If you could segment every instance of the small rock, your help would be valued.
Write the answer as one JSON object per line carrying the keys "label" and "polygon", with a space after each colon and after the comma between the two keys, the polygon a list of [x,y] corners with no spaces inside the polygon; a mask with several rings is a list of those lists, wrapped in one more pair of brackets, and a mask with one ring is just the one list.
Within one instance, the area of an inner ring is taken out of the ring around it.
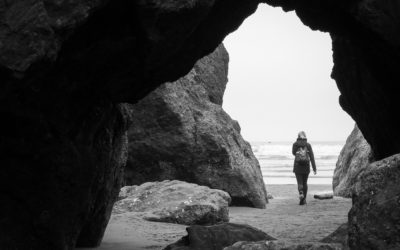
{"label": "small rock", "polygon": [[333,192],[322,192],[324,193],[320,193],[314,194],[314,198],[317,199],[323,200],[324,199],[333,199]]}

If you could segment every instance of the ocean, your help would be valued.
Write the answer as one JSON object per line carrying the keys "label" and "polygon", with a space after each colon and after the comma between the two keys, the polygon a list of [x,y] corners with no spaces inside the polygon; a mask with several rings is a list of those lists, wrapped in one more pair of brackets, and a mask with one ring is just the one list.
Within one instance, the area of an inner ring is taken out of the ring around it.
{"label": "ocean", "polygon": [[[293,165],[294,157],[292,154],[292,146],[293,142],[250,142],[253,151],[256,157],[259,161],[264,180],[266,184],[296,184],[296,180],[293,172]],[[341,150],[346,142],[309,142],[312,146],[317,168],[317,175],[314,175],[311,171],[308,183],[311,184],[322,184],[331,185],[333,174],[337,160]]]}

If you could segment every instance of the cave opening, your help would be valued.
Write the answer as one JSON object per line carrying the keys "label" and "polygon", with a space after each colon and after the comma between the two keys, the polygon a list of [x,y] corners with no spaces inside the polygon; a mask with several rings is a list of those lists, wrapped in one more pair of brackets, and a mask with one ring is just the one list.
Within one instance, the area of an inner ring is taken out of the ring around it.
{"label": "cave opening", "polygon": [[[224,43],[230,56],[228,82],[223,104],[228,114],[239,121],[244,139],[250,140],[255,156],[258,158],[268,193],[273,197],[265,210],[253,208],[248,199],[230,193],[234,207],[230,207],[230,222],[251,225],[281,240],[295,243],[312,241],[316,242],[335,231],[341,224],[345,223],[352,202],[348,199],[337,198],[329,201],[320,201],[313,198],[313,193],[331,189],[332,177],[338,155],[355,122],[340,108],[338,101],[339,92],[334,81],[329,78],[332,68],[331,39],[327,33],[315,32],[302,24],[293,12],[285,13],[280,9],[260,4],[258,11],[247,19],[240,28],[225,39]],[[205,111],[196,106],[192,109],[192,104],[188,99],[198,99],[199,93],[187,99],[183,98],[179,106],[186,109],[170,112],[178,116],[168,115],[164,109],[162,117],[148,118],[144,128],[139,125],[144,120],[141,116],[151,117],[148,112],[138,110],[148,110],[149,106],[160,113],[159,107],[154,107],[154,100],[170,95],[179,96],[179,89],[188,79],[203,78],[196,73],[208,70],[207,63],[197,63],[192,72],[196,77],[183,78],[176,86],[169,83],[164,86],[163,90],[144,98],[136,109],[136,132],[129,138],[147,142],[146,147],[140,142],[136,143],[136,157],[142,147],[141,156],[131,162],[130,166],[146,165],[146,170],[151,169],[149,159],[155,155],[147,140],[153,137],[148,133],[142,133],[146,128],[163,127],[167,128],[156,132],[162,135],[169,151],[174,147],[175,141],[166,138],[184,127],[186,123],[178,115],[185,113],[187,117],[195,117],[196,124],[202,124],[202,115],[197,114]],[[315,177],[311,175],[307,207],[298,207],[296,181],[292,172],[293,157],[291,153],[291,145],[296,138],[299,130],[305,130],[315,151],[318,173]],[[180,143],[182,134],[177,133],[179,150],[173,151],[172,159],[165,157],[147,175],[156,180],[164,175],[178,176],[184,180],[185,166],[191,145]],[[121,244],[121,239],[115,236],[121,221],[114,220],[109,226],[102,245],[104,249],[111,242]],[[183,226],[159,226],[156,230],[167,231],[171,235],[184,235]],[[210,96],[212,111],[219,104],[223,91]],[[161,144],[156,137],[157,154],[170,154],[158,151]],[[137,231],[133,227],[128,230],[129,239]],[[177,171],[170,171],[178,161],[181,168]],[[206,168],[199,168],[197,172],[209,173]],[[152,240],[158,241],[163,236],[154,236]],[[161,106],[167,107],[170,102],[164,101]],[[220,156],[223,152],[216,152],[212,157]],[[223,161],[216,161],[215,165],[224,165]],[[221,117],[222,112],[218,111],[216,117]],[[190,164],[196,165],[192,158]],[[182,160],[177,160],[180,153]],[[295,110],[300,107],[301,113]],[[192,90],[184,89],[185,93]],[[136,169],[132,175],[137,175]],[[196,181],[193,175],[191,180]]]}
{"label": "cave opening", "polygon": [[[311,219],[306,223],[313,224],[313,228],[309,228],[310,232],[320,227],[318,223],[332,226],[331,232],[340,225],[339,221],[345,222],[351,205],[350,199],[335,198],[333,203],[323,203],[314,199],[313,194],[331,194],[334,171],[341,151],[354,127],[354,121],[339,105],[339,91],[334,80],[330,76],[333,68],[332,49],[332,40],[329,34],[312,30],[301,22],[294,12],[285,12],[280,8],[275,8],[265,4],[260,4],[256,12],[245,20],[238,30],[225,37],[224,44],[229,54],[229,79],[224,97],[223,108],[240,123],[242,136],[250,142],[255,155],[259,162],[268,193],[278,198],[270,201],[269,209],[278,209],[282,213],[273,218],[279,221],[280,216],[286,216],[288,222],[301,213],[305,216],[320,216],[318,220]],[[301,210],[294,211],[278,208],[283,204],[283,200],[290,198],[289,206],[296,206],[297,191],[296,178],[293,169],[292,145],[296,140],[298,131],[306,131],[307,137],[313,148],[317,169],[317,174],[310,173],[308,181],[309,188],[307,201],[311,205],[306,213]],[[336,211],[338,220],[327,219],[320,215],[318,210],[311,207],[325,205],[324,211]],[[286,238],[284,232],[279,232],[280,237]],[[260,225],[267,232],[270,228]]]}
{"label": "cave opening", "polygon": [[[340,104],[357,122],[373,150],[377,161],[368,165],[368,170],[361,175],[348,219],[349,231],[349,245],[351,249],[398,249],[400,244],[398,203],[399,199],[400,159],[400,141],[397,129],[400,123],[398,116],[399,48],[398,24],[400,10],[396,1],[326,1],[257,0],[174,1],[114,1],[10,1],[0,6],[1,32],[0,60],[1,86],[0,104],[3,117],[1,126],[2,178],[1,190],[3,216],[0,225],[0,249],[72,249],[76,246],[97,246],[101,241],[123,178],[121,171],[127,159],[129,112],[120,103],[128,99],[134,104],[157,86],[168,81],[174,81],[188,72],[199,58],[212,52],[227,34],[238,28],[244,19],[255,11],[260,1],[295,11],[304,23],[313,29],[331,32],[333,46],[334,68],[332,75],[341,91]],[[247,159],[252,160],[252,152],[239,134],[241,127],[222,110],[222,93],[225,89],[226,61],[221,53],[213,59],[222,69],[223,86],[212,96],[209,85],[181,97],[194,96],[200,100],[187,112],[191,114],[189,124],[195,133],[215,128],[214,138],[201,135],[190,137],[196,145],[201,139],[205,143],[203,148],[215,150],[196,172],[202,177],[227,177],[229,182],[201,177],[202,183],[211,181],[215,184],[232,184],[236,173],[231,171],[230,175],[207,171],[216,169],[225,170],[228,163],[242,164]],[[256,226],[282,239],[275,231],[287,218],[284,209],[272,205],[279,197],[275,196],[267,209],[261,209],[267,202],[267,194],[260,173],[256,179],[247,178],[245,173],[235,180],[253,187],[242,194],[244,184],[228,186],[235,192],[252,199],[254,207],[243,213],[237,210],[236,218],[253,219]],[[182,225],[173,234],[170,227],[163,228],[169,232],[158,239],[153,226],[149,226],[149,234],[134,235],[144,226],[141,220],[127,220],[127,227],[114,223],[117,216],[111,219],[108,229],[115,237],[106,232],[101,249],[126,249],[128,243],[137,244],[129,248],[138,249],[139,237],[151,239],[146,248],[177,240],[185,231]],[[259,83],[270,87],[269,92],[250,86],[251,75],[241,83],[253,92],[250,100],[261,100],[253,94],[264,92],[281,99],[263,107],[279,108],[282,97],[286,97],[300,86],[300,93],[309,83],[300,84],[299,75],[304,71],[290,69],[281,74],[281,78],[296,75],[296,82],[279,93],[273,93],[275,81]],[[283,127],[296,117],[278,111],[278,120],[289,117],[290,121],[283,125],[273,121],[271,110],[262,109],[258,114],[256,123],[273,135],[262,136],[261,140],[272,141],[277,134],[269,125]],[[205,116],[196,109],[200,107],[212,107],[213,117],[223,125],[200,130],[197,125]],[[149,164],[144,165],[143,173],[155,173],[182,174],[179,168],[173,170],[167,162],[161,161],[156,171],[149,171]],[[181,162],[193,166],[195,157],[186,157],[185,152],[191,148],[182,143],[172,154],[182,153]],[[318,138],[313,130],[305,126],[286,133],[291,141],[300,129],[307,131],[309,139]],[[311,232],[306,228],[280,231],[289,236],[295,234],[304,240],[300,231]],[[321,221],[320,215],[311,214],[309,226],[316,230],[314,222]],[[300,210],[295,197],[285,209]],[[233,136],[222,145],[220,131]],[[203,63],[196,68],[208,73],[214,70]],[[329,125],[318,125],[326,130],[325,135],[335,135]],[[245,170],[261,170],[257,164],[247,164]],[[282,220],[275,223],[262,221],[281,215]],[[168,112],[146,112],[159,118]],[[264,126],[260,117],[270,118],[270,124]],[[312,201],[329,212],[323,202]],[[294,64],[305,64],[312,53],[307,53],[306,60]],[[258,113],[251,106],[244,111]],[[179,118],[180,112],[171,112],[174,118]],[[251,102],[239,96],[243,104]],[[237,150],[229,154],[231,146],[235,146]],[[324,227],[333,223],[329,217]],[[318,104],[312,106],[327,109],[324,105]],[[183,124],[181,119],[175,119],[177,125]],[[189,83],[199,77],[188,77]],[[190,105],[177,105],[188,110]],[[193,150],[196,157],[202,150]],[[268,23],[276,25],[278,18]],[[95,33],[97,39],[87,39]],[[156,142],[165,141],[161,135]],[[292,39],[300,43],[299,36]],[[290,40],[280,39],[279,44]],[[313,122],[329,120],[321,118]],[[330,218],[338,218],[334,212]]]}
{"label": "cave opening", "polygon": [[[317,184],[331,184],[333,172],[338,155],[354,126],[354,121],[339,105],[339,91],[334,80],[330,78],[333,65],[332,54],[332,41],[329,34],[311,30],[301,22],[294,12],[284,12],[279,8],[275,8],[264,4],[260,4],[257,11],[244,22],[239,29],[225,38],[224,43],[230,57],[228,79],[223,106],[226,111],[235,119],[239,121],[243,137],[250,142],[264,170],[265,181],[273,184],[285,183],[296,184],[295,178],[292,173],[292,156],[291,147],[296,138],[299,131],[305,131],[314,151],[318,170],[318,176],[311,176],[310,183]],[[275,172],[267,171],[266,166],[272,167],[278,163],[280,167],[274,167]]]}

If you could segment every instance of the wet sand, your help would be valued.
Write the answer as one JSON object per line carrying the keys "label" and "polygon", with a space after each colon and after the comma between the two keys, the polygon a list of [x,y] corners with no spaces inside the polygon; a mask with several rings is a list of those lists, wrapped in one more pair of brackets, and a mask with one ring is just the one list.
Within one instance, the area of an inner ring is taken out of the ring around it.
{"label": "wet sand", "polygon": [[246,223],[258,228],[272,236],[278,239],[292,242],[319,241],[323,238],[331,233],[342,224],[347,221],[347,214],[351,207],[351,199],[336,197],[326,200],[318,200],[313,198],[314,193],[326,191],[331,191],[331,185],[309,185],[307,201],[307,205],[302,206],[298,206],[297,185],[267,185],[268,191],[275,197],[270,202],[267,209],[254,209],[234,207],[230,209],[230,222],[237,223]]}
{"label": "wet sand", "polygon": [[[331,185],[309,185],[309,194],[307,200],[307,205],[301,206],[298,205],[299,201],[297,197],[297,189],[296,185],[267,185],[267,189],[274,197],[270,202],[266,209],[259,209],[244,207],[230,207],[230,222],[237,223],[245,223],[260,229],[272,236],[278,239],[293,242],[318,241],[333,232],[338,226],[347,221],[347,214],[351,206],[351,200],[338,197],[327,200],[317,200],[312,197],[314,193],[331,190]],[[170,244],[176,241],[186,234],[185,225],[180,225],[167,223],[151,222],[143,220],[133,213],[120,215],[113,215],[108,226],[101,246],[96,249],[105,250],[128,250],[161,249]]]}

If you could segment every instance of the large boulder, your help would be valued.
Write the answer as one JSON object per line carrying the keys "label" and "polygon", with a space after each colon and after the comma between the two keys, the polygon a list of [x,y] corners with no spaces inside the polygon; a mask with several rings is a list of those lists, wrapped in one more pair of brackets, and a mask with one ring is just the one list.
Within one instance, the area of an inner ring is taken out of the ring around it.
{"label": "large boulder", "polygon": [[[87,246],[96,246],[100,244],[123,179],[123,169],[128,155],[127,130],[127,114],[123,105],[111,105],[107,108],[102,106],[103,112],[97,113],[85,118],[86,124],[76,131],[72,139],[67,136],[66,131],[53,131],[57,136],[49,132],[50,126],[44,119],[40,123],[43,127],[33,127],[30,119],[25,125],[19,124],[5,141],[0,139],[0,146],[12,145],[12,147],[2,147],[2,161],[0,203],[0,212],[2,216],[0,223],[0,249],[72,249],[74,245]],[[28,126],[20,136],[27,136],[28,140],[11,142],[12,134],[18,130],[18,126]],[[15,148],[21,143],[26,147],[23,154],[17,154],[21,148]],[[43,139],[35,140],[38,134],[43,135]],[[34,130],[36,134],[31,134],[30,128]],[[32,112],[32,117],[38,114]]]}
{"label": "large boulder", "polygon": [[151,182],[145,183],[139,186],[127,186],[122,188],[120,194],[120,200],[115,203],[113,213],[117,214],[131,212],[137,212],[142,213],[142,217],[147,220],[153,221],[166,222],[190,225],[195,224],[212,224],[229,221],[229,215],[228,206],[230,201],[230,197],[226,192],[194,184],[174,180],[174,181]]}
{"label": "large boulder", "polygon": [[367,167],[372,160],[373,156],[370,145],[368,143],[364,138],[359,128],[355,125],[354,129],[347,139],[345,145],[341,151],[335,168],[332,183],[333,189],[335,195],[350,198],[352,193],[353,186],[354,186],[358,179],[359,174]]}
{"label": "large boulder", "polygon": [[126,185],[140,184],[146,181],[155,181],[169,179],[176,179],[199,184],[226,191],[232,198],[232,205],[240,205],[264,208],[267,202],[267,196],[265,186],[259,164],[252,151],[250,144],[244,140],[240,134],[240,127],[222,108],[222,100],[227,80],[228,63],[229,59],[227,52],[221,44],[212,54],[198,61],[193,69],[189,74],[175,82],[162,85],[138,103],[132,106],[132,124],[129,130],[129,157],[125,172]]}
{"label": "large boulder", "polygon": [[375,250],[394,249],[400,249],[400,206],[400,153],[371,164],[363,171],[355,187],[355,192],[353,196],[353,205],[349,213],[349,245],[351,249]]}
{"label": "large boulder", "polygon": [[224,223],[219,225],[209,226],[192,226],[187,228],[188,235],[176,242],[166,247],[164,250],[201,250],[205,249],[210,250],[222,250],[223,248],[231,245],[238,241],[249,241],[274,240],[276,239],[263,232],[249,225],[228,223]]}
{"label": "large boulder", "polygon": [[340,244],[330,243],[310,243],[292,244],[288,244],[282,241],[267,241],[249,242],[245,242],[241,241],[236,243],[231,246],[225,248],[222,250],[343,250]]}

